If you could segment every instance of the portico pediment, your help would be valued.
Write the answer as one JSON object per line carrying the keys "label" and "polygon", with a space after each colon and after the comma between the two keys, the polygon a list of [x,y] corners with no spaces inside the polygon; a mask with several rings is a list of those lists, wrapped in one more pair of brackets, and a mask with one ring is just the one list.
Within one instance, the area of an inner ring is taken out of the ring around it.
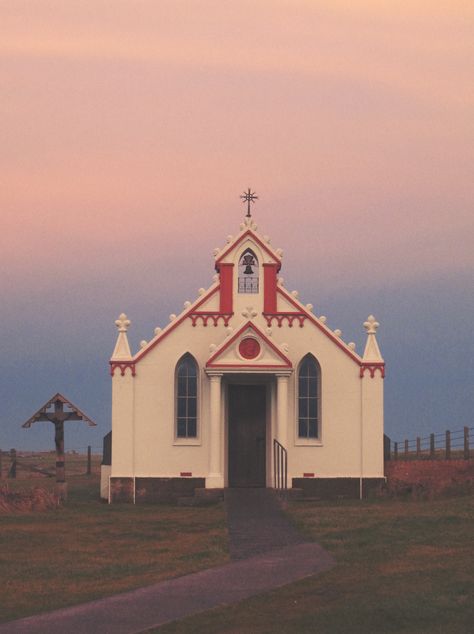
{"label": "portico pediment", "polygon": [[286,369],[293,368],[290,360],[279,347],[266,335],[249,320],[238,331],[212,352],[206,364],[206,368],[237,371],[240,369],[253,371]]}

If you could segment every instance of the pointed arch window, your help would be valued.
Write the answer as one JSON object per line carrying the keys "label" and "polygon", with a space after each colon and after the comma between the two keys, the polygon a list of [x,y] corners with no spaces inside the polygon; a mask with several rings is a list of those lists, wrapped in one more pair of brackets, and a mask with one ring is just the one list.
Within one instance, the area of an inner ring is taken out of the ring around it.
{"label": "pointed arch window", "polygon": [[177,438],[197,438],[197,402],[198,380],[198,366],[194,358],[189,354],[185,354],[179,361],[176,368],[176,434]]}
{"label": "pointed arch window", "polygon": [[240,257],[238,269],[238,293],[259,293],[259,265],[258,260],[254,252],[250,249],[246,249]]}
{"label": "pointed arch window", "polygon": [[312,355],[308,354],[303,359],[300,365],[298,375],[298,434],[299,438],[315,439],[319,437],[320,433],[320,368],[318,363]]}

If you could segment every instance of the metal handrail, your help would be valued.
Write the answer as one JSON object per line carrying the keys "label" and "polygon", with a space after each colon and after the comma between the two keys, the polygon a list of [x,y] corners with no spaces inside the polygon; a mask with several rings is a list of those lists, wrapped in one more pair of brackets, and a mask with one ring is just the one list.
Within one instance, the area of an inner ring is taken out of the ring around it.
{"label": "metal handrail", "polygon": [[278,490],[287,490],[287,451],[285,447],[275,439],[273,440],[274,478],[274,487]]}

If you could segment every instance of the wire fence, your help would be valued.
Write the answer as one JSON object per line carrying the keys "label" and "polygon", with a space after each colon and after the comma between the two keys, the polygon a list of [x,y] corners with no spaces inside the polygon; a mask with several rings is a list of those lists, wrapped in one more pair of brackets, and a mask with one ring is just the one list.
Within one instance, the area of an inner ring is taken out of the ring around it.
{"label": "wire fence", "polygon": [[[52,478],[56,478],[56,461],[57,457],[55,451],[33,451],[12,449],[5,451],[0,449],[0,479]],[[69,475],[89,475],[98,471],[102,458],[102,447],[89,446],[65,452],[65,458],[66,468]]]}
{"label": "wire fence", "polygon": [[474,427],[465,427],[453,431],[447,430],[441,433],[432,433],[427,436],[408,439],[401,441],[393,441],[387,437],[386,441],[385,455],[386,459],[399,460],[411,460],[415,459],[438,460],[463,459],[468,460],[474,457]]}

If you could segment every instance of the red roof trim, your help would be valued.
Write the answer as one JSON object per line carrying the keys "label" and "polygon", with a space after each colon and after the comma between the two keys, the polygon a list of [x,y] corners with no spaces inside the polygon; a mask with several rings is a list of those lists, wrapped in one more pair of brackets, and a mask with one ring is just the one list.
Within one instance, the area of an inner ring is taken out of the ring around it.
{"label": "red roof trim", "polygon": [[311,322],[315,325],[330,339],[348,356],[360,366],[362,362],[360,357],[347,348],[345,344],[325,326],[319,322],[319,320],[302,304],[297,303],[291,295],[282,287],[278,287],[277,291],[282,295],[295,307],[301,312],[305,313]]}
{"label": "red roof trim", "polygon": [[156,340],[133,357],[133,361],[137,362],[145,356],[191,314],[198,308],[208,299],[214,295],[219,289],[221,285],[218,285],[203,295],[196,305],[191,305],[184,313],[162,332]]}
{"label": "red roof trim", "polygon": [[244,240],[248,237],[251,236],[254,241],[271,257],[275,260],[278,267],[278,271],[281,267],[281,263],[280,259],[258,236],[250,229],[247,230],[219,256],[215,263],[216,269],[219,270],[219,265],[224,258]]}
{"label": "red roof trim", "polygon": [[[217,367],[266,368],[279,368],[284,367],[291,368],[292,364],[289,358],[284,355],[268,337],[255,326],[252,322],[249,321],[240,328],[241,329],[228,340],[223,347],[216,351],[214,353],[208,360],[205,367]],[[217,358],[235,342],[248,328],[254,331],[276,354],[284,362],[285,366],[275,365],[242,364],[214,364],[214,360]]]}

